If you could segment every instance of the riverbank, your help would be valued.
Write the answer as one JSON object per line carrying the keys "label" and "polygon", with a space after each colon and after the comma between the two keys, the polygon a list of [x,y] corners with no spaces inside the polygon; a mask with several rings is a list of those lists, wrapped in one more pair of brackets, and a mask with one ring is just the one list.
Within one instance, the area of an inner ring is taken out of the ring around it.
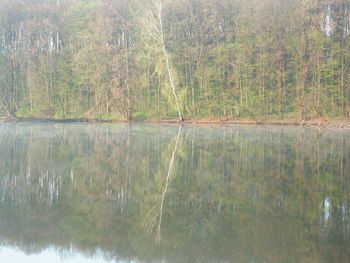
{"label": "riverbank", "polygon": [[122,121],[124,120],[105,120],[101,119],[79,118],[69,119],[47,118],[15,118],[0,117],[0,122],[22,122],[26,121],[33,122],[44,122],[67,123],[129,123],[133,123],[176,124],[183,123],[181,124],[201,125],[199,124],[208,125],[237,125],[260,126],[291,126],[310,127],[329,128],[333,128],[350,129],[350,119],[317,119],[305,121],[301,121],[296,119],[279,119],[263,120],[241,119],[222,120],[220,119],[188,119],[182,122],[177,119],[146,120]]}
{"label": "riverbank", "polygon": [[10,121],[10,119],[6,117],[0,117],[0,123]]}
{"label": "riverbank", "polygon": [[[350,120],[340,120],[336,119],[330,120],[314,120],[304,121],[284,119],[276,120],[275,119],[269,120],[262,120],[240,119],[231,120],[205,119],[190,119],[183,122],[185,124],[202,124],[225,125],[238,125],[261,126],[290,126],[313,127],[320,127],[327,128],[325,127],[341,128],[345,128],[350,129]],[[166,120],[148,121],[145,122],[156,123],[179,123],[179,121],[175,119],[170,120]]]}

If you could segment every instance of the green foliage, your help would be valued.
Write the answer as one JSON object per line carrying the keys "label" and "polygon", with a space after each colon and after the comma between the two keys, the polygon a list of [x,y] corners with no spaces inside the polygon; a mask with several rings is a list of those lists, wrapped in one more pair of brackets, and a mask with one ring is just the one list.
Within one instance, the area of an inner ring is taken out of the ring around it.
{"label": "green foliage", "polygon": [[[300,0],[254,0],[250,1],[230,0],[175,0],[163,1],[161,13],[157,13],[156,1],[124,0],[67,0],[63,1],[41,0],[37,1],[3,0],[0,4],[0,99],[1,107],[12,114],[49,117],[74,115],[87,117],[116,116],[120,119],[132,119],[135,114],[145,113],[142,118],[173,118],[177,108],[169,77],[168,66],[170,67],[181,110],[187,118],[206,117],[224,118],[283,116],[301,113],[300,118],[325,117],[348,117],[350,112],[350,43],[349,34],[345,34],[350,26],[348,16],[350,6],[339,1],[315,2]],[[160,25],[159,14],[163,20]],[[163,42],[167,56],[164,55]]]}
{"label": "green foliage", "polygon": [[134,121],[135,120],[142,121],[147,119],[147,113],[145,112],[137,112],[133,114]]}

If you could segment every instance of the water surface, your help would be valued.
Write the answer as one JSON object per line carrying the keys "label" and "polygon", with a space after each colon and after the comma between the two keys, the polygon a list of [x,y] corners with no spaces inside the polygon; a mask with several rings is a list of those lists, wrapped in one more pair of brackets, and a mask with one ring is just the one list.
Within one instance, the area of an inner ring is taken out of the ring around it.
{"label": "water surface", "polygon": [[253,263],[311,262],[350,262],[350,224],[349,220],[350,192],[350,131],[271,127],[203,126],[187,126],[128,124],[59,124],[1,123],[0,129],[0,262],[60,262],[69,263],[92,262],[167,262],[210,263],[223,262]]}

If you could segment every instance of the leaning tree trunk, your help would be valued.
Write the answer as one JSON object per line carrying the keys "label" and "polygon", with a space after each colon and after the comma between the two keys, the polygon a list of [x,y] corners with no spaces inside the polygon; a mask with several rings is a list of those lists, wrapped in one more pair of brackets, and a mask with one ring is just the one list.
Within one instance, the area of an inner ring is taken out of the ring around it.
{"label": "leaning tree trunk", "polygon": [[179,100],[176,90],[175,82],[172,70],[168,53],[165,44],[163,28],[162,13],[162,5],[161,0],[157,0],[157,14],[159,22],[160,43],[162,48],[162,52],[164,56],[166,64],[167,71],[170,85],[171,87],[172,93],[174,97],[180,122],[184,121],[183,115],[181,111]]}

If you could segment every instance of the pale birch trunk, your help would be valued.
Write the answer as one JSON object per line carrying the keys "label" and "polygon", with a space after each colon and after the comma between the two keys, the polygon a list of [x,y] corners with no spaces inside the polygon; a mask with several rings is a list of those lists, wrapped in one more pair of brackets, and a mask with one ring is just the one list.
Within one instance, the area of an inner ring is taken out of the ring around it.
{"label": "pale birch trunk", "polygon": [[146,19],[145,27],[149,34],[157,43],[160,47],[165,61],[165,65],[171,89],[172,94],[174,98],[178,115],[180,122],[185,121],[181,110],[179,96],[178,98],[177,92],[176,83],[169,55],[166,47],[163,27],[162,8],[162,0],[156,0],[156,11],[155,18],[153,12],[150,12],[149,16]]}

